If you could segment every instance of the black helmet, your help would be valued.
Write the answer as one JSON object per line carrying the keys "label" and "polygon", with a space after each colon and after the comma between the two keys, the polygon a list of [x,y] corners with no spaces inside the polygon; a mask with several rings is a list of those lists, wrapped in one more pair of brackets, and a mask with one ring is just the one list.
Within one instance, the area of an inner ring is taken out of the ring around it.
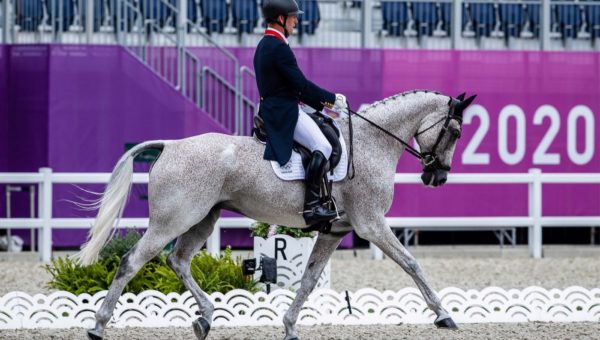
{"label": "black helmet", "polygon": [[263,0],[262,9],[263,16],[268,23],[277,23],[277,19],[281,14],[285,17],[293,15],[297,16],[305,12],[300,10],[298,5],[295,0]]}

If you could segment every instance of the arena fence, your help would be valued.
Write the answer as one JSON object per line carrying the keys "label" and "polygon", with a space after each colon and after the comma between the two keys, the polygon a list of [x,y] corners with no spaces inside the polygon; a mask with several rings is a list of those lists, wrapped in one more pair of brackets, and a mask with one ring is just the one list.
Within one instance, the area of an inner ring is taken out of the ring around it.
{"label": "arena fence", "polygon": [[[542,216],[542,184],[549,183],[571,184],[582,183],[600,184],[600,173],[543,173],[538,169],[531,169],[528,173],[450,174],[447,184],[522,184],[528,186],[528,215],[520,217],[490,216],[482,217],[389,217],[388,222],[391,228],[413,227],[436,228],[481,228],[481,230],[497,230],[503,227],[527,227],[529,252],[533,258],[542,258],[542,227],[571,227],[600,226],[600,216]],[[111,173],[53,173],[51,168],[40,168],[39,173],[0,173],[0,183],[9,184],[34,184],[38,186],[38,201],[37,218],[0,218],[0,229],[38,229],[38,248],[40,260],[47,261],[51,260],[52,244],[52,228],[73,229],[87,229],[93,224],[94,218],[57,218],[52,216],[53,192],[53,184],[107,184],[110,178]],[[207,249],[215,255],[220,249],[220,228],[248,228],[253,221],[247,218],[232,218],[220,218],[213,233],[207,242]],[[148,218],[122,218],[118,223],[118,228],[148,227]],[[416,184],[421,183],[419,174],[396,174],[395,184]],[[132,183],[148,183],[149,177],[147,173],[134,173]],[[383,256],[379,249],[372,246],[373,256],[380,260]]]}
{"label": "arena fence", "polygon": [[[464,290],[453,287],[442,289],[439,294],[442,304],[457,323],[540,322],[600,322],[600,288],[589,289],[573,286],[565,289],[546,289],[539,287],[505,290],[498,287],[490,287],[479,290]],[[355,292],[337,292],[327,289],[316,290],[310,296],[299,315],[298,324],[303,325],[331,324],[338,325],[382,324],[415,324],[432,323],[435,317],[416,288],[405,288],[398,291],[379,291],[366,287]],[[93,295],[83,294],[77,296],[67,292],[55,292],[47,295],[37,294],[32,296],[22,292],[12,292],[0,297],[0,329],[33,328],[62,328],[81,327],[90,328],[94,326],[95,314],[107,292],[103,291]],[[109,325],[113,327],[188,327],[198,316],[196,302],[189,291],[182,294],[172,293],[166,295],[156,291],[146,291],[136,295],[127,292],[121,296]],[[279,289],[267,294],[263,292],[253,293],[243,290],[234,290],[225,294],[217,293],[210,294],[209,298],[215,307],[213,326],[281,326],[283,316],[293,301],[296,294],[288,290]]]}

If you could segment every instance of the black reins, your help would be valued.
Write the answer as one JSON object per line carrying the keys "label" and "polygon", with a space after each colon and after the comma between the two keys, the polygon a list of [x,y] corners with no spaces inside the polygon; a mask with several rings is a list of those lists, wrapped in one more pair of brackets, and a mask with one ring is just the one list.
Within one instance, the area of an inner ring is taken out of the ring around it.
{"label": "black reins", "polygon": [[352,115],[355,115],[367,122],[405,146],[405,150],[421,161],[425,161],[424,164],[426,168],[438,160],[434,153],[437,147],[444,135],[447,127],[451,119],[458,119],[454,114],[454,105],[452,105],[452,97],[449,102],[450,109],[447,115],[423,130],[416,133],[413,137],[416,137],[424,133],[437,125],[443,121],[446,121],[444,125],[445,129],[443,129],[439,135],[431,152],[422,153],[418,150],[397,136],[360,114],[350,108],[348,103],[349,135],[349,142],[350,142],[347,173],[350,180],[354,178],[355,174],[355,169],[353,161],[353,136]]}

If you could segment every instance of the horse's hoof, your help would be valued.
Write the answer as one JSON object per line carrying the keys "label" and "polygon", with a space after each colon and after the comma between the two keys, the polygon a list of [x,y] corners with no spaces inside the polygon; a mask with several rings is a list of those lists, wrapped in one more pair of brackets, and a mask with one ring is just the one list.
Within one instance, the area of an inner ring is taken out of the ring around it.
{"label": "horse's hoof", "polygon": [[434,323],[437,328],[440,328],[454,330],[458,329],[457,325],[455,323],[451,317],[446,317],[446,318],[439,320],[435,320]]}
{"label": "horse's hoof", "polygon": [[198,340],[204,340],[207,336],[209,332],[211,327],[207,320],[202,317],[201,317],[196,320],[192,324],[194,332]]}
{"label": "horse's hoof", "polygon": [[93,340],[101,340],[103,339],[101,334],[100,334],[95,330],[89,330],[88,329],[87,334],[88,339]]}

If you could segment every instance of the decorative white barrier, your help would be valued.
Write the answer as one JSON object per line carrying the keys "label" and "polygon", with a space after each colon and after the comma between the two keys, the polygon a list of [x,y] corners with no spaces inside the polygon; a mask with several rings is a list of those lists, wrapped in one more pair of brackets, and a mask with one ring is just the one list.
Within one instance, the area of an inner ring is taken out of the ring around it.
{"label": "decorative white barrier", "polygon": [[[547,322],[600,322],[600,288],[589,289],[573,286],[563,290],[532,287],[506,290],[496,287],[465,291],[457,288],[446,288],[438,292],[444,306],[457,323],[518,322],[542,321]],[[311,294],[300,315],[298,322],[303,325],[326,324],[409,324],[432,323],[435,315],[427,307],[417,288],[406,288],[399,291],[379,291],[368,288],[349,294],[351,311],[345,299],[345,292],[337,292],[327,289],[320,289]],[[65,292],[57,292],[47,295],[37,294],[32,296],[21,292],[10,293],[0,298],[0,329],[92,327],[94,322],[94,314],[107,294],[103,291],[94,295],[84,294],[78,296]],[[197,316],[196,302],[188,291],[182,295],[174,293],[165,295],[155,291],[147,291],[138,295],[124,294],[120,299],[110,324],[115,327],[188,327]],[[277,290],[268,295],[262,292],[253,294],[243,290],[235,290],[226,294],[214,293],[209,296],[215,306],[213,326],[239,326],[282,325],[282,318],[296,294],[287,290]]]}

